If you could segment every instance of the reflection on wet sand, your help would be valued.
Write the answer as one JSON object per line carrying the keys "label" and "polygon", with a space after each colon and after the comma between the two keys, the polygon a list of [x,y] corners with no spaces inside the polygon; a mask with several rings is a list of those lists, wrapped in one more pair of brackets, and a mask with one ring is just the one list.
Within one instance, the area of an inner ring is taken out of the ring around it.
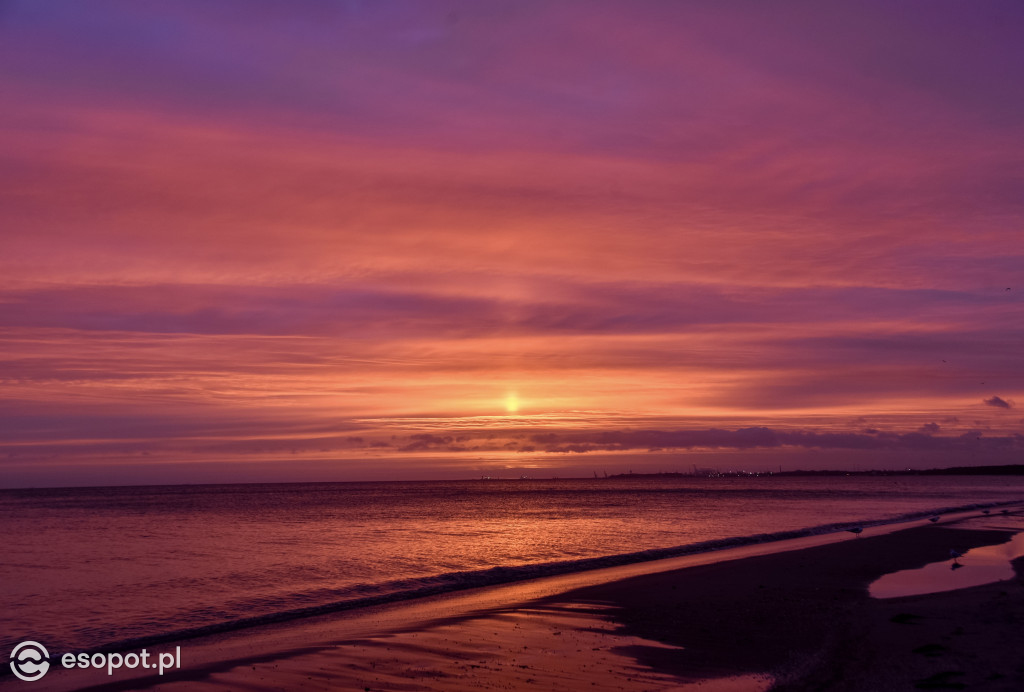
{"label": "reflection on wet sand", "polygon": [[950,546],[950,559],[932,563],[920,568],[897,571],[886,575],[872,583],[869,588],[870,595],[875,598],[891,598],[955,590],[1012,579],[1015,575],[1011,561],[1024,556],[1024,532],[1008,533],[1014,528],[1008,525],[988,528],[1007,528],[1008,540],[1002,544],[961,551],[955,546]]}

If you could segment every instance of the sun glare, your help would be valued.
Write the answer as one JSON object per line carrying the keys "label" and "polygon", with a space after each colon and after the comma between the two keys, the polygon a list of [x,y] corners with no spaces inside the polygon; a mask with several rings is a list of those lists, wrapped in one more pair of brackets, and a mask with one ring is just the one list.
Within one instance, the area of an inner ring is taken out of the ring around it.
{"label": "sun glare", "polygon": [[508,413],[516,413],[519,409],[519,400],[517,395],[515,392],[511,392],[506,396],[505,403],[506,409]]}

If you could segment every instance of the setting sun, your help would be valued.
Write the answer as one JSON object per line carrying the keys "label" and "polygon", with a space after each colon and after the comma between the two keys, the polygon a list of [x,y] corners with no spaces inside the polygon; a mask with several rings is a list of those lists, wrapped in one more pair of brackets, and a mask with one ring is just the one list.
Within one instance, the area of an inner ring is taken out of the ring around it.
{"label": "setting sun", "polygon": [[519,408],[519,400],[517,395],[515,392],[511,392],[506,396],[505,402],[506,410],[510,413],[514,413],[518,412]]}
{"label": "setting sun", "polygon": [[45,676],[48,689],[287,689],[556,690],[865,690],[945,688],[1024,690],[1020,623],[1024,621],[1024,126],[1024,0],[698,1],[563,0],[167,1],[0,0],[0,519],[3,559],[0,692]]}

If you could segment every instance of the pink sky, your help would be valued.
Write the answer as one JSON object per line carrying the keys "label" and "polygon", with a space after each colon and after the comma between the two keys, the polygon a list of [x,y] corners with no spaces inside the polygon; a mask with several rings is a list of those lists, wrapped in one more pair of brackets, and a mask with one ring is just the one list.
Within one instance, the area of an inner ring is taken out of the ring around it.
{"label": "pink sky", "polygon": [[1019,461],[1024,438],[1024,260],[1024,11],[1018,2],[488,2],[21,2],[0,4],[0,439],[0,485],[459,477],[689,468],[692,463],[733,467],[935,466]]}

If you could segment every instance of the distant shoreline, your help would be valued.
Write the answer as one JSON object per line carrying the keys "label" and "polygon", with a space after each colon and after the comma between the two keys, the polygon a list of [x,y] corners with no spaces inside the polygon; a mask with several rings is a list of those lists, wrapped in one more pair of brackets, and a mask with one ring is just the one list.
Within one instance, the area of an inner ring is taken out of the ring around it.
{"label": "distant shoreline", "polygon": [[910,469],[898,470],[804,470],[752,472],[748,471],[701,471],[694,473],[675,472],[610,474],[601,478],[601,480],[653,478],[682,478],[727,477],[779,476],[790,477],[815,476],[922,476],[945,475],[1024,475],[1024,464],[958,467],[915,470]]}

